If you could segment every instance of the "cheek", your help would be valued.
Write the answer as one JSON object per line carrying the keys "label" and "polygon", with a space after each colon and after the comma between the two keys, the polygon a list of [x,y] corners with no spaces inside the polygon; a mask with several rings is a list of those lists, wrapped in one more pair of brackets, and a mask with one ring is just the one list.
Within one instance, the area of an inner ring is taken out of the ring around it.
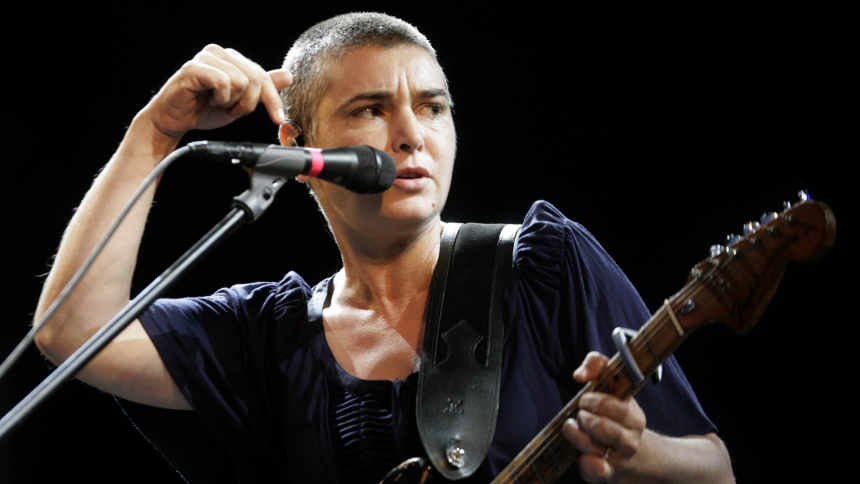
{"label": "cheek", "polygon": [[446,174],[449,181],[452,176],[452,174],[456,156],[456,134],[452,131],[447,134],[443,140],[438,151],[438,158],[445,167]]}
{"label": "cheek", "polygon": [[331,148],[355,146],[369,146],[383,150],[387,147],[386,143],[387,139],[384,134],[362,132],[357,130],[341,132],[337,137],[332,137],[327,139],[324,145],[321,145],[320,148]]}

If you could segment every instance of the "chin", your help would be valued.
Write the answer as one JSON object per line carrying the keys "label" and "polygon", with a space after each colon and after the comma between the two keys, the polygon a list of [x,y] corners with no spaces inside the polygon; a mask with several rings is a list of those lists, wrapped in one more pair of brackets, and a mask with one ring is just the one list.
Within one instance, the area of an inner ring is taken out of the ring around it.
{"label": "chin", "polygon": [[411,197],[386,203],[383,210],[383,217],[392,221],[408,223],[417,223],[428,222],[439,216],[444,205],[444,203],[422,197]]}

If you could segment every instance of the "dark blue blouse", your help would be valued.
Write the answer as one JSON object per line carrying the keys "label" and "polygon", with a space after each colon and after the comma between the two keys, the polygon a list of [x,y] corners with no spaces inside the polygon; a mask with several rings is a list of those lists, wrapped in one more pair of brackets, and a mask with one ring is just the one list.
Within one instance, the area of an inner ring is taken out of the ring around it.
{"label": "dark blue blouse", "polygon": [[[321,317],[330,278],[312,288],[296,273],[288,273],[280,282],[237,285],[206,297],[157,301],[140,319],[183,395],[236,465],[244,483],[279,475],[292,482],[377,482],[388,466],[423,453],[413,419],[417,373],[404,380],[359,380],[342,369],[332,355],[324,335]],[[596,350],[609,355],[616,353],[610,334],[616,326],[637,328],[651,316],[627,278],[589,232],[545,202],[536,202],[526,216],[515,250],[513,275],[506,289],[507,320],[497,429],[487,459],[470,482],[488,482],[529,442],[579,389],[571,375],[588,351]],[[648,385],[635,397],[647,415],[649,429],[672,437],[715,431],[673,357],[664,364],[663,381],[659,386]],[[570,482],[578,482],[578,472],[568,472]]]}

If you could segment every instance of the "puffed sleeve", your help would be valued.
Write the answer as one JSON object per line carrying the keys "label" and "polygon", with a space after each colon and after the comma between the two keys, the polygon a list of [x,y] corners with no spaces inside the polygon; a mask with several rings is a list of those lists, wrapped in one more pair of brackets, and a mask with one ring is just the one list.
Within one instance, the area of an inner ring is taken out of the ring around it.
{"label": "puffed sleeve", "polygon": [[[651,316],[637,292],[618,266],[588,231],[579,224],[568,219],[549,203],[540,201],[533,205],[523,224],[514,254],[517,283],[513,286],[517,317],[522,323],[530,325],[531,337],[549,367],[575,392],[579,389],[572,379],[572,372],[582,361],[589,351],[598,351],[610,357],[617,352],[611,337],[614,328],[620,326],[637,329]],[[646,413],[649,428],[665,435],[676,436],[702,434],[716,430],[705,414],[675,358],[671,357],[663,366],[663,381],[657,386],[648,384],[634,397]]]}
{"label": "puffed sleeve", "polygon": [[172,378],[199,418],[240,467],[266,466],[279,438],[271,396],[278,366],[272,363],[276,353],[282,354],[295,340],[294,336],[306,320],[306,303],[311,293],[306,283],[295,273],[291,273],[278,283],[254,283],[222,289],[208,297],[158,300],[139,318],[156,347]]}

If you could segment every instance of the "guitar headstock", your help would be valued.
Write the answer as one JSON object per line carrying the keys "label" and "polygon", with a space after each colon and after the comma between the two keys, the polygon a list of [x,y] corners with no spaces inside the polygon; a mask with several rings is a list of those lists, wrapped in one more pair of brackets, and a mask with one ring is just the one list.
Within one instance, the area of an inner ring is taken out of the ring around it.
{"label": "guitar headstock", "polygon": [[724,244],[711,246],[711,255],[692,269],[686,287],[672,298],[681,325],[687,331],[706,323],[720,321],[726,323],[733,331],[743,334],[749,332],[760,319],[775,293],[789,262],[814,262],[824,256],[834,243],[836,232],[836,223],[833,213],[825,204],[810,200],[805,192],[801,192],[799,202],[794,205],[784,202],[784,211],[764,214],[760,221],[744,224],[744,236],[730,235]]}

